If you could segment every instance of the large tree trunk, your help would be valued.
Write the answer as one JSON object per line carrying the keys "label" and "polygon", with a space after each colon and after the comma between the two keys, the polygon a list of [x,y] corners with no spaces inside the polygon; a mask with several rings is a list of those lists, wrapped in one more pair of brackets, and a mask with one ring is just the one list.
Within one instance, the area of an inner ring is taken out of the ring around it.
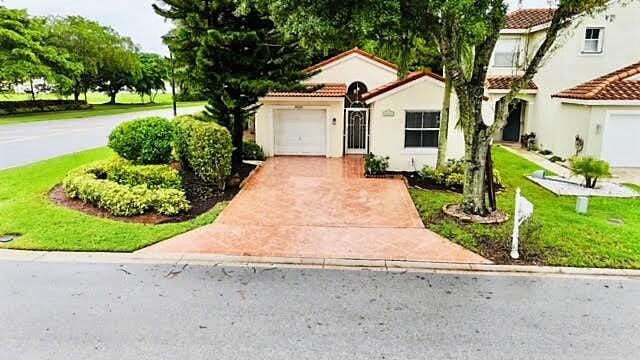
{"label": "large tree trunk", "polygon": [[445,88],[441,117],[439,133],[438,152],[437,162],[436,167],[440,167],[445,165],[448,139],[448,135],[450,112],[450,107],[452,91],[452,86],[451,79],[447,77],[445,80]]}
{"label": "large tree trunk", "polygon": [[110,90],[112,91],[109,92],[110,100],[109,104],[116,104],[116,101],[117,91]]}
{"label": "large tree trunk", "polygon": [[243,158],[243,141],[245,114],[243,109],[235,109],[233,112],[232,139],[234,149],[232,155],[232,173],[236,173],[239,169],[242,164]]}
{"label": "large tree trunk", "polygon": [[35,101],[36,99],[36,93],[34,88],[33,79],[30,78],[29,80],[31,93],[32,100]]}
{"label": "large tree trunk", "polygon": [[486,215],[488,211],[486,203],[486,177],[487,155],[491,142],[491,135],[488,128],[484,123],[482,117],[482,97],[477,97],[463,95],[460,100],[460,105],[459,110],[465,138],[465,160],[466,164],[462,206],[466,213],[480,215]]}

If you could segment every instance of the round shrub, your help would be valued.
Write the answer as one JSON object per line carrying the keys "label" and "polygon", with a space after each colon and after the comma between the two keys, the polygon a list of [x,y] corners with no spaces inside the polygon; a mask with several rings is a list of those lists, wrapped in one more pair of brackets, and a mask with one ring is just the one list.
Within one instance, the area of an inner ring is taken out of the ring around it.
{"label": "round shrub", "polygon": [[113,130],[109,137],[109,146],[117,153],[124,158],[131,161],[136,164],[168,164],[171,160],[171,156],[173,136],[173,125],[166,119],[159,117],[149,117],[125,122],[121,124]]}
{"label": "round shrub", "polygon": [[265,160],[265,156],[263,150],[261,146],[252,141],[244,141],[243,146],[243,159],[248,160],[261,160],[259,161]]}
{"label": "round shrub", "polygon": [[198,120],[192,116],[177,116],[174,121],[176,132],[174,145],[176,154],[182,165],[191,169],[202,180],[211,184],[216,184],[219,188],[223,188],[227,177],[231,174],[231,157],[233,149],[231,135],[227,129],[213,122],[206,122]]}

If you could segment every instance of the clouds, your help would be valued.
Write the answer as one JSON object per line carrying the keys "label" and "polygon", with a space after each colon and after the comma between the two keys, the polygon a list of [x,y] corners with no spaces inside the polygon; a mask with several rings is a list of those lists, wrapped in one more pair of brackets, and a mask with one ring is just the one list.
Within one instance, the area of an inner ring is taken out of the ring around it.
{"label": "clouds", "polygon": [[[112,27],[121,34],[132,38],[146,52],[151,52],[168,55],[168,51],[162,43],[161,37],[171,29],[172,25],[156,14],[151,6],[156,0],[0,0],[0,4],[12,8],[26,8],[30,14],[39,16],[58,15],[79,15]],[[549,0],[523,0],[523,6],[528,7],[548,7]],[[508,0],[513,8],[517,5],[518,0]]]}

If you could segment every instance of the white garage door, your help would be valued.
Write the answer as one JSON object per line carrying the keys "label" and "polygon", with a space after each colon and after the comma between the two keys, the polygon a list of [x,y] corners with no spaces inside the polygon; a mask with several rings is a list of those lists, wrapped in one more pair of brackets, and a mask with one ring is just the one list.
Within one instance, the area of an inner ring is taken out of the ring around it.
{"label": "white garage door", "polygon": [[275,155],[326,155],[326,114],[325,110],[313,110],[301,109],[299,110],[278,110],[275,112],[274,127],[274,131]]}
{"label": "white garage door", "polygon": [[611,114],[606,123],[604,129],[602,152],[602,158],[610,163],[613,167],[640,167],[640,143],[637,138],[640,133],[640,113],[635,114]]}

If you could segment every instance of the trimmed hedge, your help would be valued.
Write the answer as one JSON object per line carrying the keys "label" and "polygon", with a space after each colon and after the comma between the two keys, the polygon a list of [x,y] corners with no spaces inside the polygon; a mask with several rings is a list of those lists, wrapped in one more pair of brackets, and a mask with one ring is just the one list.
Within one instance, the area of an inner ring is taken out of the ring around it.
{"label": "trimmed hedge", "polygon": [[92,107],[83,100],[76,101],[72,100],[27,100],[25,101],[0,101],[0,115],[8,114],[25,113],[38,112],[59,111],[70,110],[87,109]]}
{"label": "trimmed hedge", "polygon": [[252,141],[243,141],[243,159],[248,160],[261,160],[259,161],[265,160],[264,152],[261,146]]}
{"label": "trimmed hedge", "polygon": [[[106,210],[117,216],[131,216],[141,214],[149,210],[154,210],[159,213],[167,215],[175,215],[188,210],[190,206],[184,192],[180,187],[180,177],[178,171],[165,165],[154,165],[140,166],[132,165],[124,160],[116,158],[109,160],[98,161],[76,169],[70,172],[63,181],[64,190],[69,197],[79,199]],[[115,181],[120,179],[123,183]]]}
{"label": "trimmed hedge", "polygon": [[118,126],[110,133],[108,145],[117,153],[122,157],[137,164],[168,164],[171,160],[172,145],[174,134],[174,129],[172,124],[167,119],[159,117],[149,117],[128,121],[123,123]]}
{"label": "trimmed hedge", "polygon": [[142,185],[146,185],[152,189],[161,188],[170,189],[168,188],[182,189],[182,178],[177,170],[166,165],[133,165],[128,161],[115,155],[113,158],[92,163],[83,167],[81,171],[96,174],[97,177],[116,182],[120,184],[133,186]]}
{"label": "trimmed hedge", "polygon": [[208,183],[217,185],[219,188],[223,188],[227,177],[231,174],[231,157],[233,149],[231,136],[228,130],[217,123],[201,121],[190,115],[177,116],[173,121],[175,128],[175,135],[174,148],[176,156],[183,166],[190,168],[200,179]]}
{"label": "trimmed hedge", "polygon": [[[465,178],[464,176],[465,170],[464,160],[459,160],[449,159],[445,165],[438,168],[433,168],[427,165],[425,165],[419,174],[423,179],[434,183],[440,185],[452,187],[463,187]],[[504,185],[501,176],[498,170],[494,167],[493,172],[493,178],[495,186],[502,188]]]}

